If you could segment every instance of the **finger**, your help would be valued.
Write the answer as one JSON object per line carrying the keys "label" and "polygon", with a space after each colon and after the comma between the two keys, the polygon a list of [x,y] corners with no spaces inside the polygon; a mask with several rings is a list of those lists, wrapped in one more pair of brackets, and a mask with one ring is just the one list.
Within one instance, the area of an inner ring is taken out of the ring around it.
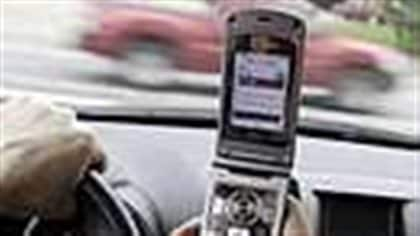
{"label": "finger", "polygon": [[194,229],[184,229],[182,230],[178,230],[173,233],[172,236],[199,236],[197,235],[196,234],[196,230]]}
{"label": "finger", "polygon": [[1,137],[4,141],[13,138],[24,135],[50,132],[54,130],[61,130],[65,127],[69,127],[76,119],[75,112],[67,108],[58,107],[54,106],[45,99],[30,97],[19,96],[11,98],[8,102],[0,104],[1,108],[1,116],[0,118],[2,123],[7,124],[4,128],[4,135]]}
{"label": "finger", "polygon": [[201,221],[200,218],[196,217],[198,218],[193,218],[193,219],[187,222],[171,233],[171,236],[198,236],[199,234],[199,230]]}
{"label": "finger", "polygon": [[94,131],[91,127],[84,124],[79,123],[75,123],[74,128],[78,133],[84,140],[84,144],[87,149],[86,155],[85,158],[85,164],[86,168],[94,168],[102,172],[106,165],[106,158],[103,149],[98,140],[99,140]]}
{"label": "finger", "polygon": [[310,236],[312,235],[309,224],[309,220],[308,220],[306,211],[303,206],[301,202],[293,196],[289,196],[287,200],[288,200],[290,213],[285,225],[284,234],[282,235],[289,236]]}

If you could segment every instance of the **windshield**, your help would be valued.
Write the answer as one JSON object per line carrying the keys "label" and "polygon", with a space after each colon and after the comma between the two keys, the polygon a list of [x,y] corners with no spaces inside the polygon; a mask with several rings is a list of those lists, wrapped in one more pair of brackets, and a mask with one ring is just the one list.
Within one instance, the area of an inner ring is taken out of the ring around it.
{"label": "windshield", "polygon": [[416,124],[420,119],[417,112],[419,98],[416,93],[420,86],[417,67],[420,49],[414,42],[419,42],[420,6],[419,1],[403,0],[337,0],[333,1],[317,0],[224,0],[159,0],[101,1],[76,0],[68,1],[7,1],[2,1],[1,53],[2,57],[2,93],[7,95],[22,94],[44,95],[62,103],[69,104],[86,113],[98,111],[115,115],[152,115],[167,114],[207,119],[217,117],[218,93],[221,84],[220,67],[223,48],[223,19],[230,12],[239,8],[265,7],[271,9],[277,9],[299,15],[306,21],[309,31],[306,48],[303,96],[303,105],[300,112],[301,123],[336,123],[418,135]]}

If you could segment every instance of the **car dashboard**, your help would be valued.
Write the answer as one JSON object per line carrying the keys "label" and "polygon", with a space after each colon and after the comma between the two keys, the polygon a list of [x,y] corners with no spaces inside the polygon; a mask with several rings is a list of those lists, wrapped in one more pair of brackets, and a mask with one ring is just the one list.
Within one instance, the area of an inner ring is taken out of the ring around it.
{"label": "car dashboard", "polygon": [[[419,151],[371,145],[340,140],[299,135],[297,142],[297,155],[293,175],[299,183],[303,202],[308,212],[315,235],[363,235],[416,236],[419,231],[420,219],[416,216],[420,213],[419,190],[416,186],[420,179],[416,172],[420,165],[416,160]],[[95,129],[111,162],[123,167],[132,182],[145,190],[155,202],[160,213],[163,227],[166,232],[190,218],[201,214],[204,203],[208,173],[209,161],[215,155],[216,129],[210,128],[154,124],[85,121]]]}

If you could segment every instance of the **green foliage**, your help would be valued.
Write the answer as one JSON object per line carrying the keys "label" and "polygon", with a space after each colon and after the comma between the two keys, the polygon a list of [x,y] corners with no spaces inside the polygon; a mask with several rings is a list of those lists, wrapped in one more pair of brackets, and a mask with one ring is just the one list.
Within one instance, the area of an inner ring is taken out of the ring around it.
{"label": "green foliage", "polygon": [[403,27],[399,27],[391,25],[384,25],[354,21],[344,21],[346,22],[338,23],[334,24],[334,31],[339,34],[371,42],[398,49],[404,51],[420,55],[419,47],[416,47],[416,36],[414,32],[408,28]]}
{"label": "green foliage", "polygon": [[334,30],[333,31],[341,35],[347,36],[395,48],[412,54],[420,55],[420,0],[385,0],[384,11],[385,23],[374,23],[352,20],[341,22],[335,22],[331,25],[326,27]]}
{"label": "green foliage", "polygon": [[420,49],[418,43],[420,40],[420,1],[416,0],[388,0],[386,6],[386,11],[387,16],[390,20],[390,23],[395,29],[398,39],[397,45],[402,48],[413,52],[419,54]]}

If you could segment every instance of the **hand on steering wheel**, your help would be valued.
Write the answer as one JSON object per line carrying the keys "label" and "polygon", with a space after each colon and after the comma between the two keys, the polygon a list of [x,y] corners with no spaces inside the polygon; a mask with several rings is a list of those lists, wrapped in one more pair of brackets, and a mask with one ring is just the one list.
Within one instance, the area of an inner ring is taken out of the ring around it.
{"label": "hand on steering wheel", "polygon": [[91,166],[101,164],[104,156],[93,134],[90,130],[76,122],[75,112],[69,109],[55,106],[43,100],[25,97],[19,98],[8,98],[0,100],[1,122],[2,126],[0,140],[0,166],[1,170],[0,193],[0,215],[18,218],[25,218],[31,215],[35,214],[48,219],[67,219],[75,213],[76,207],[74,196],[74,192],[78,182]]}

